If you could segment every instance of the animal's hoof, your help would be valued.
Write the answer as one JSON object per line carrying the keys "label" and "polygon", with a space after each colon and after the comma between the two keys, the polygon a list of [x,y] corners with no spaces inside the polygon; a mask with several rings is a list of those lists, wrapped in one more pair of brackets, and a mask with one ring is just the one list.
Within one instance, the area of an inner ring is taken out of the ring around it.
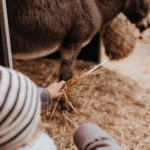
{"label": "animal's hoof", "polygon": [[66,104],[64,99],[61,99],[60,102],[60,109],[63,110],[70,112],[72,112],[72,110],[70,106]]}

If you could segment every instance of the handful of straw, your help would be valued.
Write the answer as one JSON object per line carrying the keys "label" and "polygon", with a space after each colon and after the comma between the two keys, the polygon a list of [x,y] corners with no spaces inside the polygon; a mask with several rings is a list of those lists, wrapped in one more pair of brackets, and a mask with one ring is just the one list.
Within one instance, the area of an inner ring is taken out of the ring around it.
{"label": "handful of straw", "polygon": [[82,80],[87,77],[92,75],[96,75],[102,73],[103,69],[102,66],[105,62],[102,63],[98,65],[95,65],[92,69],[88,70],[86,69],[75,75],[74,77],[67,81],[63,89],[62,88],[63,96],[59,97],[54,105],[52,109],[52,111],[50,115],[50,121],[53,116],[56,109],[59,103],[60,99],[64,99],[67,103],[72,109],[76,114],[80,114],[79,113],[69,100],[74,99],[78,99],[79,95],[77,91],[79,91],[76,89],[78,89]]}

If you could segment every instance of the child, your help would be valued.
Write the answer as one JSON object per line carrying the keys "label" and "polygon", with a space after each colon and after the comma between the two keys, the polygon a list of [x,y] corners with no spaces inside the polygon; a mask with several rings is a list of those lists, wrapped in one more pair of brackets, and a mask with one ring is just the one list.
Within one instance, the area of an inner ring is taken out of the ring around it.
{"label": "child", "polygon": [[[65,83],[63,80],[59,83],[54,83],[47,87],[46,89],[42,88],[38,88],[29,78],[22,74],[11,69],[5,68],[0,66],[0,150],[56,150],[56,147],[50,136],[40,130],[40,116],[41,108],[46,108],[47,105],[51,103],[52,99],[56,98],[62,95],[61,89]],[[98,127],[92,124],[85,124],[78,129],[75,133],[74,138],[75,143],[80,150],[120,150],[119,146],[117,145],[115,141]]]}
{"label": "child", "polygon": [[[60,91],[65,82],[63,80],[59,83],[54,83],[50,85],[47,89],[39,88],[27,77],[22,74],[11,69],[8,69],[0,66],[0,150],[15,150],[19,147],[19,150],[33,149],[40,150],[55,150],[56,148],[53,142],[50,137],[46,134],[41,132],[42,133],[36,133],[40,122],[40,117],[41,107],[44,108],[49,104],[53,98],[57,98],[62,94]],[[35,141],[31,140],[35,137]],[[29,143],[29,146],[25,146],[25,145]]]}

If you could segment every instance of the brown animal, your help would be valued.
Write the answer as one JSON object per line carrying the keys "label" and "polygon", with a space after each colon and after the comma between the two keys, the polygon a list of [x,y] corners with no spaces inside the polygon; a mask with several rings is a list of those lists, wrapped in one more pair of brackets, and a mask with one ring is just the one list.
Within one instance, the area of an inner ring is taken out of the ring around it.
{"label": "brown animal", "polygon": [[148,7],[149,3],[149,0],[7,0],[8,14],[9,20],[11,41],[13,54],[13,58],[18,59],[28,59],[41,57],[52,53],[57,50],[61,50],[61,62],[60,75],[61,79],[67,80],[72,77],[73,68],[75,60],[82,47],[89,43],[95,34],[100,31],[102,25],[106,23],[112,19],[118,14],[122,12],[134,23],[141,26],[141,21],[147,17],[149,9]]}

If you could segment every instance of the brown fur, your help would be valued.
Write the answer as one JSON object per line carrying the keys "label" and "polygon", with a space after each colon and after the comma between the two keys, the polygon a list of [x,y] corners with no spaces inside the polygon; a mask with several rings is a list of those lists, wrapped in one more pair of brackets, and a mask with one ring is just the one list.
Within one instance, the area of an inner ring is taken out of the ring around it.
{"label": "brown fur", "polygon": [[81,48],[89,42],[96,33],[100,30],[102,25],[115,17],[119,12],[124,12],[127,16],[132,22],[137,23],[142,20],[146,16],[148,11],[147,6],[147,0],[12,0],[7,0],[8,8],[8,14],[9,20],[11,41],[14,58],[20,59],[24,59],[40,57],[51,53],[58,49],[61,50],[62,56],[61,73],[62,79],[67,80],[72,76],[73,66],[75,60]]}

